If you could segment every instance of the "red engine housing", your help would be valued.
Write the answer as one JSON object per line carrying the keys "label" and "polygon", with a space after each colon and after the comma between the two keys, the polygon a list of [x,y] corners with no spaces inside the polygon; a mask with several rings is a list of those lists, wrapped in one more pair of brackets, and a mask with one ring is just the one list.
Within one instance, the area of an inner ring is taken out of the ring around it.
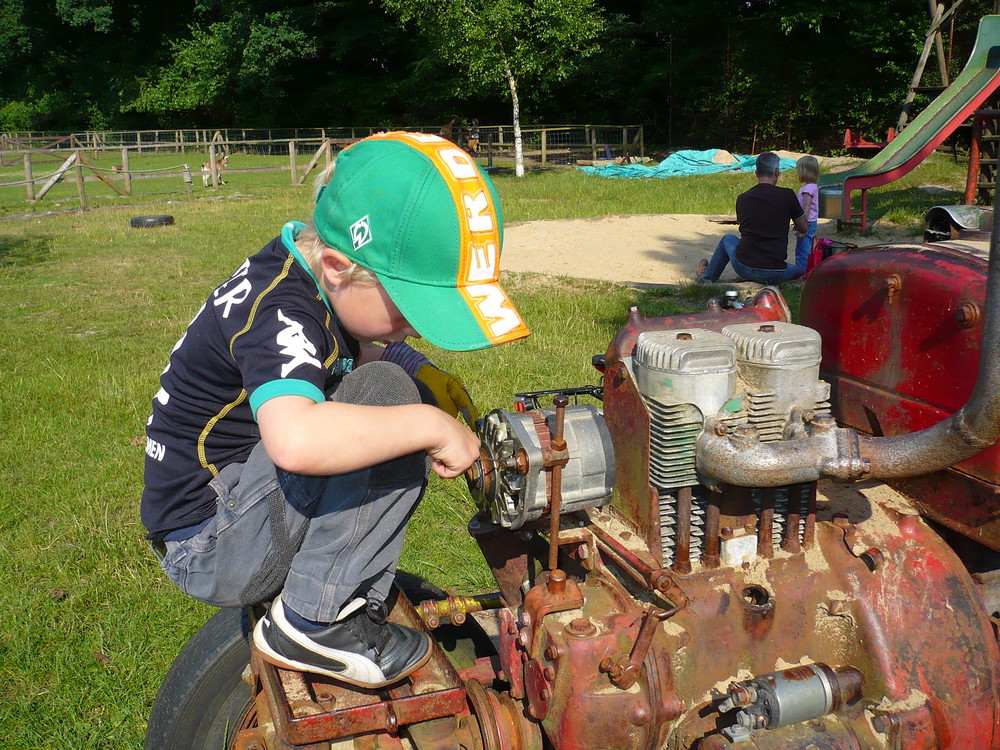
{"label": "red engine housing", "polygon": [[[988,254],[976,242],[944,245],[885,245],[854,250],[828,258],[807,280],[802,295],[800,323],[820,332],[823,344],[822,377],[832,385],[835,418],[841,423],[876,436],[905,434],[929,427],[957,411],[970,397],[978,374]],[[950,469],[923,477],[894,482],[928,517],[998,551],[1000,544],[1000,446],[995,445]]]}

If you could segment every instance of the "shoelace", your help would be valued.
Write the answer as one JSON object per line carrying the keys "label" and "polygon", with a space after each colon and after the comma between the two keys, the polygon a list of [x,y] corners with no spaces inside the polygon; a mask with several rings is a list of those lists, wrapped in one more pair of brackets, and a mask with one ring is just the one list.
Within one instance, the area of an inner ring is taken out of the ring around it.
{"label": "shoelace", "polygon": [[381,612],[376,608],[371,606],[367,607],[350,620],[351,629],[367,647],[379,655],[383,654],[392,639],[392,627],[386,624],[384,612],[385,605],[383,603]]}

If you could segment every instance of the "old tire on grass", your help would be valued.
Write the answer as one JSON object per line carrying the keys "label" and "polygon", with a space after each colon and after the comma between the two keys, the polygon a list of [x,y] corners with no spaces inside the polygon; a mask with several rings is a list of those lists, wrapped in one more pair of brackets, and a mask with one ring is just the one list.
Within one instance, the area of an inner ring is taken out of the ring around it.
{"label": "old tire on grass", "polygon": [[241,678],[249,662],[249,647],[250,623],[245,610],[223,608],[193,635],[172,664],[158,692],[150,713],[144,746],[145,750],[229,750],[237,731],[249,720],[254,709],[249,686]]}
{"label": "old tire on grass", "polygon": [[130,220],[130,226],[134,228],[149,228],[175,224],[173,215],[153,215],[134,217]]}

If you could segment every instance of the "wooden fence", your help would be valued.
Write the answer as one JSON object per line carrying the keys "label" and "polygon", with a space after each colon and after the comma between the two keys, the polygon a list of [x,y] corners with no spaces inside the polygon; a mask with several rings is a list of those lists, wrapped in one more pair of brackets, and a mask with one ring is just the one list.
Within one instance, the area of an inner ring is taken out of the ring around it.
{"label": "wooden fence", "polygon": [[[245,171],[289,171],[291,185],[302,185],[313,170],[328,166],[338,151],[368,135],[368,129],[302,129],[291,132],[292,138],[235,138],[231,136],[265,133],[247,130],[125,131],[65,134],[7,133],[0,135],[0,165],[7,167],[23,164],[23,180],[0,180],[0,188],[24,185],[27,201],[41,201],[54,185],[64,179],[75,179],[82,208],[86,209],[85,182],[101,181],[119,195],[132,196],[134,180],[152,177],[180,178],[189,198],[193,198],[193,171],[200,175],[206,187],[218,188],[221,183],[221,158],[233,154],[287,156],[287,167],[267,167],[250,170],[229,169],[230,174]],[[575,166],[601,160],[645,155],[642,126],[582,126],[548,126],[521,130],[523,153],[527,167]],[[473,131],[459,128],[447,134],[489,169],[511,161],[514,156],[513,129],[507,126],[489,126]],[[130,162],[131,155],[167,152],[183,157],[196,156],[198,165],[194,171],[188,163],[161,169],[134,169]],[[37,162],[64,160],[53,174],[35,177]],[[105,152],[120,154],[120,163],[105,169],[93,161]]]}

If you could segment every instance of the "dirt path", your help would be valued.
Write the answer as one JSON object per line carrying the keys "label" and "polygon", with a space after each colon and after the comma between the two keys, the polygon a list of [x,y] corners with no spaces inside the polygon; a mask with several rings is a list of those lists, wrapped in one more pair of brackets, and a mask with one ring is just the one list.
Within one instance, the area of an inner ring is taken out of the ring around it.
{"label": "dirt path", "polygon": [[[683,215],[655,215],[607,216],[589,219],[551,220],[514,223],[506,225],[502,265],[505,271],[544,273],[554,275],[604,280],[638,286],[682,284],[691,280],[698,260],[710,257],[720,238],[727,233],[739,233],[734,223],[720,223],[725,217]],[[837,235],[835,220],[820,219],[818,229],[819,236],[865,245],[903,239],[917,239],[896,230],[882,230],[865,237]],[[720,281],[735,281],[737,276],[727,268]]]}

